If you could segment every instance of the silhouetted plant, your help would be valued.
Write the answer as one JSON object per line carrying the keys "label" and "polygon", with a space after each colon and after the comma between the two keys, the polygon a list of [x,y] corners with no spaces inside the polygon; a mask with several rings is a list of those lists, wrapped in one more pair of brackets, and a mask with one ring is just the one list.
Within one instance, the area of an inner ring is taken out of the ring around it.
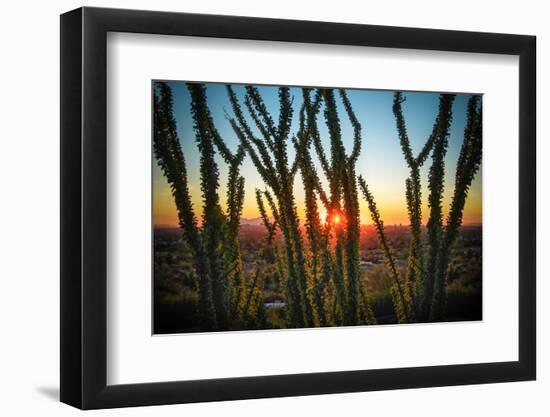
{"label": "silhouetted plant", "polygon": [[[208,106],[205,85],[188,82],[195,140],[200,156],[200,180],[203,212],[200,227],[191,202],[185,160],[176,130],[171,89],[166,83],[159,82],[154,90],[154,149],[158,162],[168,181],[177,207],[180,227],[193,253],[193,265],[197,279],[201,324],[205,330],[228,330],[233,324],[240,328],[268,327],[263,287],[275,278],[284,290],[288,327],[371,324],[376,323],[360,267],[360,219],[358,186],[366,200],[389,271],[393,307],[399,323],[443,319],[450,252],[458,235],[468,191],[481,162],[481,113],[479,96],[472,96],[468,104],[468,118],[456,170],[454,191],[448,218],[444,226],[442,204],[446,156],[454,95],[440,94],[439,110],[431,133],[418,155],[413,155],[402,110],[403,96],[400,92],[394,94],[393,107],[401,149],[409,170],[405,191],[411,233],[405,274],[401,277],[374,198],[365,180],[355,172],[362,145],[362,128],[345,90],[338,90],[338,96],[354,133],[350,153],[345,149],[336,95],[332,88],[302,89],[303,103],[300,108],[297,133],[291,135],[290,130],[293,117],[293,100],[287,87],[278,88],[279,114],[275,122],[257,87],[245,86],[243,100],[247,118],[232,86],[226,87],[233,113],[225,115],[240,142],[234,153],[227,146],[216,127]],[[263,225],[267,231],[265,247],[258,251],[255,271],[251,274],[244,273],[238,236],[244,200],[244,179],[239,171],[246,154],[250,157],[266,188],[256,191],[256,201]],[[420,169],[431,154],[428,180],[428,199],[429,211],[426,242],[422,236],[422,195]],[[228,167],[226,211],[221,207],[219,194],[220,182],[216,154],[220,155]],[[305,196],[305,218],[302,225],[297,212],[294,183],[299,172]],[[328,130],[329,150],[325,151],[317,123],[321,110]],[[293,145],[296,157],[289,161],[289,144]],[[322,174],[318,174],[314,155],[320,164]],[[326,220],[321,218],[322,207],[327,212]]]}
{"label": "silhouetted plant", "polygon": [[[241,146],[234,155],[230,152],[216,129],[207,104],[205,85],[188,83],[188,88],[191,98],[191,111],[198,149],[200,154],[200,176],[203,205],[202,226],[198,226],[189,192],[187,173],[184,157],[176,130],[171,89],[165,82],[159,82],[154,94],[154,146],[155,154],[171,188],[178,212],[179,221],[185,238],[194,253],[194,266],[199,284],[199,309],[202,326],[207,330],[228,329],[231,319],[240,319],[245,300],[243,271],[239,243],[237,239],[244,198],[244,178],[238,173],[245,154]],[[215,161],[215,146],[229,166],[227,190],[227,215],[223,212],[219,200],[219,176],[218,167]]]}
{"label": "silhouetted plant", "polygon": [[284,87],[279,88],[279,120],[276,126],[257,88],[250,86],[246,86],[245,104],[249,113],[261,134],[261,139],[252,131],[242,112],[241,106],[231,86],[227,85],[227,89],[235,118],[228,118],[242,145],[248,153],[262,178],[273,194],[272,208],[276,209],[278,219],[277,224],[284,237],[286,265],[287,309],[290,327],[307,327],[314,325],[312,308],[307,298],[308,279],[305,262],[303,242],[296,208],[293,185],[298,163],[290,164],[287,151],[291,122],[293,113],[292,102],[288,88]]}
{"label": "silhouetted plant", "polygon": [[157,160],[167,179],[178,211],[179,223],[186,239],[194,254],[194,265],[199,284],[199,312],[203,328],[207,330],[218,329],[218,324],[213,297],[212,283],[207,255],[202,242],[202,235],[199,229],[190,196],[185,160],[176,130],[176,124],[173,114],[173,101],[171,89],[166,83],[160,82],[158,86],[158,92],[154,91],[154,149]]}
{"label": "silhouetted plant", "polygon": [[[233,128],[248,153],[269,190],[262,193],[257,191],[257,200],[268,235],[272,235],[275,223],[282,233],[285,247],[285,276],[289,324],[293,327],[336,324],[352,325],[375,321],[361,282],[359,250],[360,223],[355,168],[361,145],[361,126],[354,114],[351,104],[344,90],[339,91],[348,117],[354,130],[353,150],[348,157],[344,148],[334,93],[331,89],[319,89],[311,101],[311,89],[303,89],[304,103],[300,111],[298,134],[292,138],[296,151],[296,157],[293,163],[288,162],[287,146],[292,115],[292,102],[287,88],[279,88],[280,113],[278,127],[268,111],[258,90],[251,86],[245,86],[244,104],[259,133],[259,138],[247,123],[236,95],[231,86],[227,86],[234,117],[228,117]],[[302,236],[296,211],[293,184],[295,175],[300,168],[305,194],[306,228],[306,241]],[[322,100],[325,104],[324,116],[329,130],[331,143],[330,164],[321,145],[316,119]],[[310,144],[315,147],[330,188],[329,195],[323,190],[309,150]],[[317,201],[319,197],[328,212],[326,224],[322,226]],[[267,198],[275,222],[270,224],[261,200]],[[305,240],[308,244],[309,262],[305,256]],[[331,238],[336,241],[331,249]],[[333,222],[337,218],[341,219],[341,223]]]}
{"label": "silhouetted plant", "polygon": [[376,229],[379,240],[385,256],[387,266],[390,271],[390,276],[392,281],[391,292],[392,300],[398,323],[408,323],[414,320],[414,311],[413,306],[407,298],[404,286],[398,272],[391,248],[385,235],[384,229],[384,225],[372,194],[370,191],[364,178],[359,176],[359,185],[367,202],[373,223]]}
{"label": "silhouetted plant", "polygon": [[333,325],[333,319],[331,313],[331,297],[329,285],[332,280],[333,271],[332,266],[332,256],[329,249],[330,227],[322,224],[317,201],[317,194],[320,193],[327,206],[328,203],[316,172],[309,148],[313,131],[316,127],[311,118],[315,118],[319,110],[320,102],[320,97],[317,93],[313,105],[310,98],[311,89],[303,88],[303,95],[304,102],[300,110],[299,129],[297,135],[293,138],[298,166],[301,173],[305,196],[305,210],[306,218],[305,222],[307,239],[309,246],[309,264],[310,276],[309,289],[316,316],[315,320],[321,326]]}
{"label": "silhouetted plant", "polygon": [[448,272],[450,250],[457,238],[462,221],[463,212],[469,189],[481,163],[482,149],[482,110],[479,105],[480,97],[474,95],[468,100],[467,121],[464,134],[464,138],[456,168],[455,179],[455,186],[449,214],[440,245],[436,260],[434,291],[429,318],[433,321],[442,320],[444,311],[446,280]]}
{"label": "silhouetted plant", "polygon": [[[405,100],[401,92],[396,92],[394,96],[393,109],[403,155],[410,171],[410,175],[406,182],[406,196],[411,232],[406,276],[404,285],[400,283],[400,278],[391,255],[391,249],[388,245],[374,200],[365,182],[361,177],[360,183],[367,201],[396,286],[399,297],[394,297],[394,306],[399,322],[426,321],[439,321],[443,319],[446,281],[450,250],[457,237],[462,220],[462,215],[469,188],[481,162],[481,111],[479,107],[479,96],[472,96],[468,102],[467,120],[462,147],[456,169],[454,193],[447,224],[443,226],[442,200],[445,170],[444,161],[447,150],[449,131],[452,120],[452,108],[455,96],[451,94],[440,94],[439,111],[434,124],[432,132],[419,154],[414,158],[411,148],[402,111],[402,104]],[[427,258],[424,253],[421,233],[422,211],[420,169],[431,152],[432,156],[432,164],[429,170],[428,183],[429,194],[428,201],[430,212],[427,224]]]}
{"label": "silhouetted plant", "polygon": [[[205,85],[188,83],[188,87],[192,100],[191,106],[197,134],[202,136],[198,127],[204,122],[205,134],[204,138],[214,144],[229,168],[227,183],[227,236],[222,239],[223,247],[220,248],[229,264],[225,267],[228,275],[222,280],[229,289],[230,294],[225,294],[224,298],[230,297],[229,301],[231,306],[230,312],[235,318],[239,318],[242,312],[244,300],[244,276],[238,235],[244,200],[244,178],[240,174],[240,167],[245,156],[245,151],[242,145],[238,146],[236,152],[232,153],[225,143],[215,125],[207,104]],[[208,150],[212,148],[211,144],[207,144]],[[228,290],[221,288],[222,294]],[[223,222],[219,223],[223,226]]]}
{"label": "silhouetted plant", "polygon": [[[316,152],[329,187],[328,193],[323,190],[315,169],[312,163],[302,168],[302,177],[312,176],[310,186],[317,190],[320,201],[324,204],[328,214],[325,234],[333,234],[335,241],[333,254],[327,258],[327,263],[331,260],[330,269],[335,287],[334,319],[337,324],[355,325],[362,323],[374,323],[375,319],[361,281],[359,247],[360,231],[360,217],[356,178],[356,164],[361,151],[362,138],[361,127],[345,90],[340,89],[339,93],[347,116],[353,128],[353,148],[348,156],[344,146],[335,96],[332,89],[319,89],[313,104],[310,99],[308,90],[304,90],[304,102],[308,115],[308,134]],[[324,117],[329,131],[330,147],[330,162],[325,153],[316,122],[316,115],[319,110],[319,98],[324,102]],[[329,235],[324,239],[327,243],[324,250],[328,250]],[[305,154],[304,146],[299,155]]]}

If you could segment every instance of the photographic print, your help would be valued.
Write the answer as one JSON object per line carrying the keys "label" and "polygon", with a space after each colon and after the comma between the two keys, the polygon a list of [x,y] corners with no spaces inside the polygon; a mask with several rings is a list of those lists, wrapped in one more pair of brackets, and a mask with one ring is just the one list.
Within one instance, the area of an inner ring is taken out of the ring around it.
{"label": "photographic print", "polygon": [[482,96],[477,94],[231,84],[176,81],[152,81],[153,212],[153,334],[399,324],[482,320]]}

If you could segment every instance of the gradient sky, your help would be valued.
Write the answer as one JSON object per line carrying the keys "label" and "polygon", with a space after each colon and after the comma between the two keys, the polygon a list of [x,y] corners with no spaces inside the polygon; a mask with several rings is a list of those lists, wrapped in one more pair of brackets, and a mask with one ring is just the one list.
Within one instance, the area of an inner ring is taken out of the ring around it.
{"label": "gradient sky", "polygon": [[[409,224],[405,196],[405,181],[409,172],[400,147],[394,116],[392,111],[393,91],[348,89],[347,93],[356,115],[362,126],[363,139],[361,153],[357,165],[357,174],[365,177],[376,200],[382,218],[386,224]],[[190,97],[184,82],[169,82],[174,96],[174,109],[178,133],[186,160],[191,194],[196,214],[199,218],[202,211],[199,169],[200,156],[197,149],[190,111]],[[439,93],[406,92],[403,109],[413,153],[417,155],[431,132],[438,109]],[[448,151],[445,160],[445,176],[444,209],[447,214],[454,186],[455,170],[464,132],[468,94],[458,94],[453,105],[453,121],[451,126]],[[160,227],[177,226],[177,211],[166,180],[155,159],[153,171],[153,225]],[[216,126],[229,148],[234,151],[238,145],[238,140],[225,116],[224,109],[231,114],[231,108],[224,84],[207,83],[208,103]],[[245,199],[242,217],[250,219],[259,216],[255,198],[255,188],[265,189],[264,184],[248,155],[241,166],[241,173],[245,179]],[[464,212],[464,224],[481,223],[482,211],[481,167],[470,189]],[[259,86],[259,90],[274,120],[278,119],[278,105],[277,87]],[[353,131],[338,94],[337,99],[344,144],[349,153],[352,145]],[[301,88],[290,88],[293,98],[294,114],[291,134],[297,131],[299,110],[302,103]],[[421,171],[423,191],[423,222],[427,221],[427,176],[431,161],[431,155],[426,161]],[[221,157],[217,156],[221,182],[220,195],[223,209],[225,204],[227,168]],[[300,176],[296,175],[295,189],[299,215],[303,219],[304,195]],[[328,132],[321,109],[318,119],[319,130],[326,149],[330,150]],[[362,224],[370,224],[370,215],[366,202],[361,198],[360,203]],[[234,89],[244,109],[244,87],[236,84]],[[289,140],[288,152],[290,161],[294,160],[294,148]],[[323,173],[317,161],[318,172]],[[249,118],[251,127],[255,126]]]}

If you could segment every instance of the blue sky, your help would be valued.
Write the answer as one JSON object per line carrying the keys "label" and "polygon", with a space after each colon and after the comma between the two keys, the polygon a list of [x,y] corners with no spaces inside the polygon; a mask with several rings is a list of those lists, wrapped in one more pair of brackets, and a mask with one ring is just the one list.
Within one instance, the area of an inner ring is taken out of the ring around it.
{"label": "blue sky", "polygon": [[[357,117],[362,126],[362,147],[356,171],[366,178],[374,195],[385,224],[408,224],[404,192],[408,169],[401,151],[392,109],[393,91],[357,89],[346,89],[347,93]],[[196,212],[200,214],[199,159],[190,111],[190,98],[185,82],[168,82],[172,89],[178,133],[186,159],[192,196]],[[438,109],[439,94],[428,92],[405,92],[406,101],[402,105],[413,152],[417,154],[425,143],[432,129]],[[466,120],[466,108],[470,94],[457,94],[453,107],[453,119],[450,131],[449,146],[445,162],[446,174],[445,181],[444,208],[448,207],[454,186],[454,174],[463,136]],[[232,151],[238,147],[238,140],[225,116],[225,111],[231,114],[231,108],[224,84],[208,83],[206,87],[208,103],[217,128]],[[155,225],[176,224],[176,212],[163,174],[155,163],[153,174],[154,213]],[[245,201],[243,217],[250,218],[258,216],[255,200],[254,188],[264,188],[263,183],[248,155],[242,165],[242,173],[245,178]],[[481,223],[481,168],[475,178],[469,195],[464,214],[464,223]],[[266,104],[274,119],[277,120],[279,106],[276,86],[258,86]],[[337,95],[344,144],[349,152],[352,144],[353,132],[339,96]],[[291,133],[297,132],[299,110],[302,103],[301,88],[292,87],[290,91],[293,98],[294,115]],[[218,158],[221,177],[220,197],[224,205],[226,168],[221,158]],[[328,132],[321,109],[318,120],[321,136],[328,149]],[[428,158],[422,170],[423,184],[423,201],[427,201],[427,173],[432,161]],[[297,176],[295,188],[299,213],[302,209],[303,193],[301,186],[301,178]],[[361,219],[363,223],[371,223],[366,204],[361,201]],[[234,89],[243,106],[244,86],[234,84]],[[294,150],[290,140],[288,148],[290,161],[294,159]],[[424,203],[424,220],[428,212]]]}

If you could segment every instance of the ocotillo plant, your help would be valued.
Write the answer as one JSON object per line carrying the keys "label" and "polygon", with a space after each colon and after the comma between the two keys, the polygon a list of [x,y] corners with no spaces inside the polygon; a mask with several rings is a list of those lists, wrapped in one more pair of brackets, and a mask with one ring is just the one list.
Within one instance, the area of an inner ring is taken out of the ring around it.
{"label": "ocotillo plant", "polygon": [[[272,263],[275,262],[278,276],[278,283],[283,288],[287,288],[288,292],[288,272],[284,262],[283,257],[280,253],[279,248],[274,243],[275,234],[277,230],[277,226],[281,221],[271,193],[267,190],[263,191],[256,189],[256,199],[262,221],[267,232],[266,241],[267,245],[263,258]],[[272,221],[269,219],[263,198],[264,196],[268,203],[272,214],[273,214],[274,220]]]}
{"label": "ocotillo plant", "polygon": [[[308,109],[308,131],[329,186],[328,196],[322,189],[320,182],[315,175],[312,181],[319,191],[320,200],[325,204],[328,215],[328,226],[335,236],[335,243],[332,270],[335,289],[337,310],[335,316],[337,323],[351,325],[375,321],[361,282],[359,249],[360,227],[359,204],[357,191],[356,164],[361,151],[362,138],[361,127],[345,90],[340,89],[339,94],[344,106],[346,114],[353,128],[353,148],[348,156],[343,143],[339,116],[333,89],[319,89],[317,94],[324,102],[324,117],[328,128],[330,140],[330,162],[324,151],[316,122],[317,103],[312,105],[306,92],[304,92],[304,102]],[[315,171],[311,166],[306,176]]]}
{"label": "ocotillo plant", "polygon": [[312,308],[307,296],[308,279],[304,254],[304,248],[295,201],[293,186],[294,177],[297,170],[297,163],[290,164],[287,151],[293,109],[288,87],[279,87],[279,120],[277,126],[268,111],[258,89],[252,86],[246,86],[245,104],[261,135],[261,139],[257,137],[250,127],[243,114],[240,104],[232,87],[228,85],[227,89],[235,118],[227,116],[235,132],[251,158],[262,178],[273,194],[275,201],[272,207],[277,210],[278,225],[284,237],[287,279],[286,279],[289,327],[308,327],[314,324]]}
{"label": "ocotillo plant", "polygon": [[480,96],[472,96],[468,103],[467,118],[468,118],[464,134],[464,139],[458,159],[455,177],[455,186],[449,214],[437,257],[434,291],[429,318],[433,321],[441,320],[444,312],[446,279],[448,273],[449,253],[458,235],[459,229],[462,223],[463,212],[469,189],[481,163],[482,149],[482,110],[479,106]]}
{"label": "ocotillo plant", "polygon": [[[396,92],[394,96],[393,107],[401,148],[406,162],[410,171],[410,175],[406,182],[406,197],[410,223],[411,234],[407,270],[405,281],[405,292],[408,305],[413,306],[414,312],[422,322],[426,320],[427,302],[431,297],[432,283],[423,279],[427,276],[423,274],[425,263],[421,237],[422,208],[421,210],[422,198],[420,176],[420,169],[434,147],[434,162],[430,170],[430,203],[431,213],[428,227],[430,240],[433,244],[437,238],[437,228],[440,223],[442,186],[443,188],[444,158],[447,146],[447,137],[452,115],[452,106],[454,99],[454,95],[444,94],[440,95],[439,110],[431,133],[420,153],[414,158],[410,143],[402,110],[402,104],[405,100],[401,92]],[[430,246],[429,253],[429,260],[433,259],[434,251],[434,246]]]}
{"label": "ocotillo plant", "polygon": [[[206,91],[203,84],[187,83],[192,100],[191,104],[193,117],[200,146],[202,138],[210,142],[204,144],[209,151],[213,151],[211,143],[213,143],[229,168],[227,183],[227,235],[221,241],[223,246],[219,248],[221,258],[228,262],[226,276],[222,284],[228,288],[220,288],[220,293],[223,294],[223,299],[218,301],[229,302],[231,307],[229,312],[233,318],[240,318],[245,300],[244,295],[244,277],[238,233],[244,200],[244,178],[240,174],[240,167],[245,155],[244,147],[240,145],[234,154],[229,150],[216,127],[207,104]],[[223,230],[223,221],[221,224]]]}
{"label": "ocotillo plant", "polygon": [[218,322],[213,297],[212,283],[208,263],[208,258],[203,245],[201,233],[198,227],[189,191],[187,172],[185,160],[176,130],[176,124],[173,112],[173,101],[171,89],[166,83],[158,83],[158,92],[154,91],[154,149],[157,160],[167,179],[177,208],[180,227],[183,231],[186,239],[193,252],[194,258],[194,267],[198,278],[199,306],[199,314],[202,326],[207,330],[218,329]]}
{"label": "ocotillo plant", "polygon": [[[441,95],[440,104],[440,115],[443,114],[435,124],[438,125],[436,138],[432,152],[432,164],[429,169],[428,184],[429,193],[428,198],[428,204],[430,212],[427,224],[428,240],[428,257],[424,266],[424,272],[422,275],[420,298],[420,313],[422,320],[426,320],[429,316],[429,311],[432,300],[435,282],[435,277],[442,239],[443,225],[443,217],[442,202],[444,186],[444,180],[445,168],[444,161],[448,146],[448,133],[452,119],[452,103],[455,97],[451,95]],[[444,110],[448,107],[448,111]]]}
{"label": "ocotillo plant", "polygon": [[323,226],[318,208],[317,197],[318,194],[326,206],[330,205],[320,184],[309,149],[313,131],[317,127],[313,121],[319,112],[320,102],[320,97],[317,93],[313,104],[310,97],[310,89],[303,88],[303,104],[300,111],[298,134],[293,139],[298,165],[301,173],[305,197],[305,210],[306,218],[305,222],[307,239],[309,246],[309,256],[310,286],[311,300],[315,308],[316,322],[321,326],[333,324],[333,318],[330,310],[332,306],[329,285],[333,279],[333,259],[329,248],[330,240],[330,227],[328,223]]}
{"label": "ocotillo plant", "polygon": [[[354,130],[354,145],[351,154],[347,156],[343,143],[335,97],[331,89],[319,89],[312,103],[309,89],[303,89],[304,104],[300,112],[300,127],[297,135],[293,140],[296,150],[296,160],[290,165],[287,154],[288,132],[292,116],[291,102],[287,88],[279,88],[280,116],[277,128],[256,87],[247,86],[244,101],[249,114],[260,133],[260,139],[256,136],[245,119],[239,102],[232,87],[227,86],[234,115],[229,120],[270,191],[263,193],[270,204],[272,214],[284,237],[285,253],[285,264],[289,325],[295,327],[315,325],[340,324],[352,325],[375,321],[362,287],[359,264],[359,212],[355,168],[361,145],[361,128],[344,90],[339,91],[348,117]],[[293,183],[298,167],[301,171],[305,194],[306,218],[305,225],[310,258],[306,268],[304,239],[301,233],[296,212]],[[325,103],[325,120],[329,129],[331,144],[330,164],[322,148],[316,123],[321,100]],[[308,148],[313,141],[330,187],[330,198],[325,194],[316,172]],[[327,224],[322,227],[317,204],[318,195],[329,213]],[[334,286],[334,304],[328,300],[327,285],[330,280]],[[331,233],[334,233],[335,249],[331,252],[330,245]],[[266,217],[262,216],[269,234],[271,229]],[[263,195],[259,192],[258,198],[260,206]],[[329,303],[335,305],[329,315]]]}
{"label": "ocotillo plant", "polygon": [[[478,96],[471,96],[468,105],[468,118],[455,177],[455,188],[449,216],[445,228],[443,224],[442,199],[444,184],[444,159],[447,151],[449,130],[452,119],[452,107],[455,96],[448,94],[440,95],[439,110],[431,135],[416,158],[413,156],[402,111],[403,95],[397,91],[394,96],[393,109],[402,150],[411,174],[406,181],[406,195],[411,231],[407,271],[404,284],[402,284],[393,259],[373,197],[364,181],[361,177],[360,184],[368,204],[396,286],[402,288],[402,293],[393,299],[399,322],[424,321],[438,321],[442,319],[445,300],[445,289],[450,250],[457,236],[462,220],[462,215],[469,188],[481,161],[481,113]],[[429,191],[428,201],[430,212],[428,222],[427,259],[422,248],[421,225],[421,199],[420,168],[432,152],[432,164],[429,171],[428,187]]]}
{"label": "ocotillo plant", "polygon": [[219,174],[218,167],[214,159],[215,151],[214,145],[209,127],[208,118],[204,116],[207,113],[204,86],[196,84],[188,84],[188,88],[191,95],[191,111],[193,118],[197,144],[201,155],[200,160],[201,188],[203,196],[203,211],[202,234],[208,259],[209,274],[212,281],[214,303],[220,328],[227,328],[229,320],[229,301],[230,288],[225,278],[227,267],[227,261],[223,243],[227,236],[227,226],[225,222],[225,217],[220,206],[218,190],[219,186]]}
{"label": "ocotillo plant", "polygon": [[390,275],[392,283],[391,290],[392,300],[398,323],[408,323],[414,320],[414,311],[413,307],[407,299],[405,287],[399,275],[390,245],[385,235],[384,226],[374,198],[368,187],[364,178],[359,176],[359,185],[367,202],[373,223],[376,229],[379,240],[385,255],[386,263],[390,271]]}
{"label": "ocotillo plant", "polygon": [[[202,226],[199,227],[189,192],[186,164],[176,130],[171,89],[166,83],[158,83],[158,92],[154,91],[154,147],[156,158],[168,181],[177,207],[180,226],[184,236],[194,254],[194,266],[198,280],[199,298],[199,314],[203,328],[207,330],[227,329],[232,316],[240,314],[244,298],[243,291],[242,266],[237,238],[244,195],[244,180],[239,173],[239,167],[244,156],[244,151],[241,147],[234,155],[227,149],[215,127],[206,102],[206,92],[204,86],[199,84],[187,84],[191,97],[191,108],[196,136],[196,142],[201,156],[200,163],[201,188],[203,200]],[[218,195],[219,182],[218,175],[218,167],[214,159],[215,151],[215,145],[230,166],[228,189],[228,215],[226,216],[221,208]]]}

